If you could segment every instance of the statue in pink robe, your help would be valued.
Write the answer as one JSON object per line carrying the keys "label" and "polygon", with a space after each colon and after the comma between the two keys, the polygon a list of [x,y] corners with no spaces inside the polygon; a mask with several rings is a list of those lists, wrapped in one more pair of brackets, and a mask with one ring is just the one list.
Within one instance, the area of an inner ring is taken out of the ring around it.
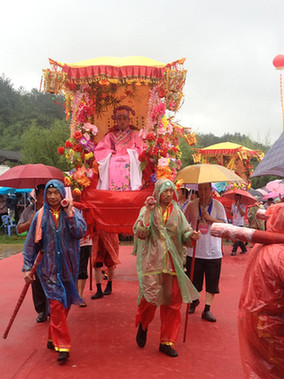
{"label": "statue in pink robe", "polygon": [[139,190],[142,185],[142,172],[140,168],[139,154],[143,151],[143,143],[138,131],[133,129],[130,125],[129,115],[130,111],[135,116],[135,112],[128,106],[120,106],[114,109],[114,113],[112,117],[118,124],[109,133],[108,132],[98,144],[95,151],[95,158],[99,165],[99,179],[97,189],[121,191],[134,190]]}

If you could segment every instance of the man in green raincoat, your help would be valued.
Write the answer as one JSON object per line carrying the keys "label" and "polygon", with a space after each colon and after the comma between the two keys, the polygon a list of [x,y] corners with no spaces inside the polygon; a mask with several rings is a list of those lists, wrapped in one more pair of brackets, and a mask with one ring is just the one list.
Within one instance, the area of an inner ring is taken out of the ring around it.
{"label": "man in green raincoat", "polygon": [[134,226],[135,243],[133,254],[137,256],[137,273],[139,284],[138,311],[136,318],[136,326],[139,326],[136,339],[138,346],[145,347],[148,326],[153,319],[157,306],[160,306],[161,327],[159,351],[175,358],[179,354],[172,347],[176,341],[181,323],[180,309],[183,302],[189,303],[198,298],[199,294],[186,275],[184,271],[185,258],[184,253],[184,245],[191,245],[191,240],[196,240],[200,238],[200,232],[193,231],[174,198],[178,200],[175,186],[169,179],[161,179],[156,182],[153,196],[146,199],[145,205],[141,210]]}

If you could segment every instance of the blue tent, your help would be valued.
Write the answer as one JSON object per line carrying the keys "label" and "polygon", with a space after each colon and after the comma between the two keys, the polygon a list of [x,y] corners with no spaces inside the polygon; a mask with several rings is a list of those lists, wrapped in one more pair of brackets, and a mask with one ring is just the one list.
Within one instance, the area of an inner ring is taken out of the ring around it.
{"label": "blue tent", "polygon": [[34,189],[18,189],[7,187],[0,187],[0,195],[7,195],[21,193],[29,193]]}

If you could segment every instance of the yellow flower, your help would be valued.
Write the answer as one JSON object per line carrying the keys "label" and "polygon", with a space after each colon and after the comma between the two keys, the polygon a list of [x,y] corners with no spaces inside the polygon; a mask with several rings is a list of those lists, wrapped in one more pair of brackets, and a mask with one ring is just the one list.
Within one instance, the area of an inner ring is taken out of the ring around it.
{"label": "yellow flower", "polygon": [[168,120],[166,116],[164,115],[162,118],[162,122],[166,130],[168,124]]}
{"label": "yellow flower", "polygon": [[93,158],[93,154],[91,151],[90,153],[86,153],[84,156],[85,160],[87,160],[87,161],[92,158]]}

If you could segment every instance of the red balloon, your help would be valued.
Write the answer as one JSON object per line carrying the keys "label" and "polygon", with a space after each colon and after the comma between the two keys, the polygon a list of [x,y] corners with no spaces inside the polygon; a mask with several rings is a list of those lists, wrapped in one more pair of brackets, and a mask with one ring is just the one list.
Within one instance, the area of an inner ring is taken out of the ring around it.
{"label": "red balloon", "polygon": [[273,60],[273,65],[278,69],[284,69],[284,55],[277,55]]}

